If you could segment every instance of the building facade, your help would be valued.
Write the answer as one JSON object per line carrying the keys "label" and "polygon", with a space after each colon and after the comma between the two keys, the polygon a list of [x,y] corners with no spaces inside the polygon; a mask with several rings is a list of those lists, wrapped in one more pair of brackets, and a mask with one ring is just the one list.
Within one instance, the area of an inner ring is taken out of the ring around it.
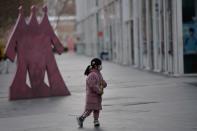
{"label": "building facade", "polygon": [[177,76],[185,74],[195,74],[197,66],[196,51],[197,53],[197,41],[194,39],[190,40],[194,43],[192,47],[196,49],[195,53],[187,55],[184,50],[190,48],[185,48],[185,36],[187,36],[190,28],[193,28],[195,33],[195,31],[197,20],[197,12],[196,8],[197,4],[196,0],[123,0],[76,0],[77,23],[76,27],[79,40],[77,44],[85,44],[85,54],[89,56],[98,56],[102,57],[102,54],[107,55],[107,59],[116,63],[124,65],[133,66],[143,69]]}
{"label": "building facade", "polygon": [[75,32],[75,27],[76,19],[75,14],[76,16],[75,7],[75,0],[44,0],[44,4],[48,7],[48,13],[50,22],[56,34],[65,48],[72,51],[74,50]]}

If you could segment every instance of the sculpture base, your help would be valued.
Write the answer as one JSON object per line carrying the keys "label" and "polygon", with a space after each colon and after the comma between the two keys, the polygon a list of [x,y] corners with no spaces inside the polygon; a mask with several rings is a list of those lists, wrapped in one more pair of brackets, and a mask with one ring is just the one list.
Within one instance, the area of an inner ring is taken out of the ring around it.
{"label": "sculpture base", "polygon": [[67,96],[71,95],[69,91],[67,90],[66,90],[68,88],[65,88],[65,90],[63,91],[57,91],[53,92],[50,88],[33,89],[28,87],[24,90],[15,90],[11,89],[10,92],[9,100],[11,101],[16,100],[32,99],[39,98],[55,97],[60,96]]}

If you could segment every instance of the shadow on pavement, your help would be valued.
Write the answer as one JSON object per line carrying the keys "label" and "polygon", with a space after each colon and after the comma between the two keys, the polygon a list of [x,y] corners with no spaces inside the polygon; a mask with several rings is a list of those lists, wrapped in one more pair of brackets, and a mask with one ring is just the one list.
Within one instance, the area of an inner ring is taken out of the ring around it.
{"label": "shadow on pavement", "polygon": [[77,128],[81,131],[107,131],[105,130],[100,127],[98,128]]}

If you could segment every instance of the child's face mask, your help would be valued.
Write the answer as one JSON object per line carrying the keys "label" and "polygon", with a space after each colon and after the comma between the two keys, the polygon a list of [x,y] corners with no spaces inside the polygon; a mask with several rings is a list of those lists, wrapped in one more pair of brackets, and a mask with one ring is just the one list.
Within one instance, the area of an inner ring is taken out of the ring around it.
{"label": "child's face mask", "polygon": [[100,65],[99,67],[98,65],[98,70],[100,70],[101,72],[102,68],[102,65]]}

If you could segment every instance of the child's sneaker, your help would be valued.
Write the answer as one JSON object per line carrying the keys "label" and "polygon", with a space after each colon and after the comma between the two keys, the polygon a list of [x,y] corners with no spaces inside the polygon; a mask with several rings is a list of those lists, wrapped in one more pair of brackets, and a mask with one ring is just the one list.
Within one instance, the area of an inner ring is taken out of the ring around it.
{"label": "child's sneaker", "polygon": [[94,125],[95,127],[99,127],[100,125],[99,121],[98,120],[94,120]]}
{"label": "child's sneaker", "polygon": [[83,128],[83,123],[84,119],[80,117],[77,117],[77,121],[80,128]]}

